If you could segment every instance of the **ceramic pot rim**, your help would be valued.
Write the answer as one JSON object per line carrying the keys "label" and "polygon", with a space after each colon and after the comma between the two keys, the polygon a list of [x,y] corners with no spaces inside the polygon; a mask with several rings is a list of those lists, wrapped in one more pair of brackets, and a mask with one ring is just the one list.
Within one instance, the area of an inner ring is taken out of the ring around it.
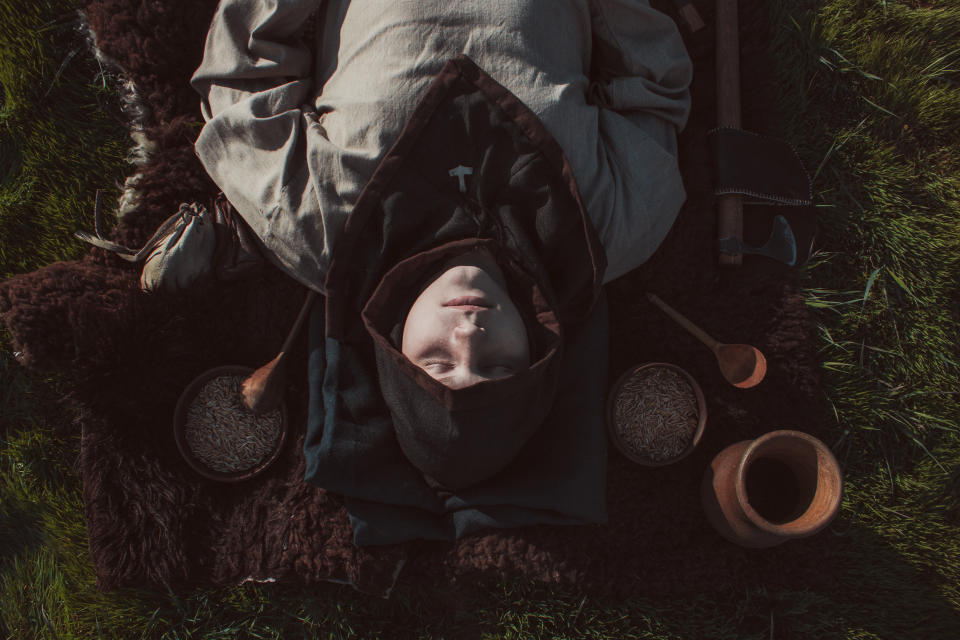
{"label": "ceramic pot rim", "polygon": [[186,415],[191,402],[202,386],[212,379],[220,376],[235,375],[247,376],[256,371],[251,367],[235,365],[225,365],[206,370],[193,379],[180,395],[174,412],[173,427],[175,441],[181,456],[194,471],[205,478],[220,482],[232,483],[244,481],[259,474],[272,464],[279,456],[286,442],[288,427],[287,411],[285,403],[281,401],[279,408],[281,415],[280,435],[274,450],[263,460],[252,468],[235,472],[220,472],[209,468],[193,454],[185,440]]}
{"label": "ceramic pot rim", "polygon": [[[705,397],[699,384],[687,371],[675,364],[663,362],[648,362],[630,368],[620,375],[608,393],[606,405],[606,421],[609,437],[619,451],[630,460],[641,465],[651,467],[660,467],[672,464],[681,460],[689,455],[701,440],[707,419],[707,409]],[[692,388],[696,397],[699,419],[692,441],[686,449],[676,457],[660,461],[653,461],[634,454],[622,439],[616,427],[613,410],[616,396],[627,379],[644,370],[658,367],[670,369],[682,375]]]}
{"label": "ceramic pot rim", "polygon": [[746,486],[746,470],[757,455],[762,446],[772,440],[785,437],[803,440],[816,451],[818,460],[824,460],[840,474],[840,466],[832,452],[822,441],[804,432],[786,429],[782,429],[769,432],[753,440],[746,448],[737,467],[734,483],[738,503],[749,521],[761,530],[780,537],[795,538],[810,536],[821,530],[831,522],[839,510],[841,501],[839,497],[842,493],[842,478],[838,498],[824,517],[803,527],[793,526],[788,523],[776,524],[763,517],[748,501]]}

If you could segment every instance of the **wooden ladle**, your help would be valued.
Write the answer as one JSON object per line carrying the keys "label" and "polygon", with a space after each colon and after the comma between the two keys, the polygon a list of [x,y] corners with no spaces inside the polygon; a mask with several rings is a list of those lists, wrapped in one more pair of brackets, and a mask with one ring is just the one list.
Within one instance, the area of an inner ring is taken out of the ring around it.
{"label": "wooden ladle", "polygon": [[766,360],[762,352],[752,346],[744,344],[726,344],[718,342],[689,320],[652,293],[647,293],[647,298],[713,351],[717,359],[722,374],[727,381],[738,388],[750,388],[760,383],[765,376],[767,369]]}
{"label": "wooden ladle", "polygon": [[278,355],[268,363],[260,367],[241,383],[241,393],[244,405],[253,412],[259,414],[267,413],[278,407],[283,396],[283,386],[285,379],[285,362],[286,356],[299,332],[317,296],[317,292],[311,289],[308,294],[292,327]]}

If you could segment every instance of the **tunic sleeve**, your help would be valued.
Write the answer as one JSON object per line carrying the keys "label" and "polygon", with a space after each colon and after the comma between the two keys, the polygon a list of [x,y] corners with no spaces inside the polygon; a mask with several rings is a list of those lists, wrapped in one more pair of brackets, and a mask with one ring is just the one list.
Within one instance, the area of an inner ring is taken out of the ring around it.
{"label": "tunic sleeve", "polygon": [[611,280],[647,261],[666,235],[686,197],[677,160],[677,134],[685,125],[690,109],[689,85],[692,77],[692,65],[676,26],[668,16],[651,8],[646,0],[591,0],[592,41],[590,99],[599,109],[599,130],[598,163],[606,168],[600,185],[589,185],[584,188],[588,208],[600,215],[599,231],[608,256],[608,268],[605,281]]}
{"label": "tunic sleeve", "polygon": [[317,121],[310,102],[313,90],[313,61],[311,51],[301,42],[305,22],[318,6],[318,0],[221,0],[208,33],[202,62],[190,82],[199,95],[205,124],[194,146],[205,169],[268,249],[268,253],[278,265],[302,283],[320,291],[329,256],[315,184],[323,177],[315,174],[309,161],[308,131]]}

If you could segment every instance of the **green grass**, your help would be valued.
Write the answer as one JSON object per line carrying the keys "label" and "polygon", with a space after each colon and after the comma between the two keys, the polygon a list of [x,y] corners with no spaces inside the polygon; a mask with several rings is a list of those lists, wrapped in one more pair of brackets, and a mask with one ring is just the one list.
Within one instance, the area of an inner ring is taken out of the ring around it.
{"label": "green grass", "polygon": [[[514,583],[484,586],[475,601],[455,607],[402,584],[389,601],[370,599],[333,584],[305,590],[268,584],[175,593],[96,591],[86,543],[79,483],[71,469],[79,447],[69,416],[56,407],[56,383],[28,376],[11,357],[9,341],[0,334],[0,638],[364,638],[368,637],[607,638],[960,638],[960,330],[960,2],[907,3],[878,0],[826,0],[818,3],[772,0],[784,132],[813,174],[821,229],[820,251],[803,273],[808,303],[816,317],[828,405],[824,418],[847,476],[842,515],[824,536],[835,536],[850,552],[835,559],[838,580],[830,590],[768,590],[762,585],[691,585],[690,598],[612,601]],[[115,88],[75,39],[72,1],[0,2],[0,279],[81,253],[70,233],[89,224],[95,188],[115,189],[130,169],[122,162],[129,140],[116,119],[100,115],[98,106],[117,114]]]}
{"label": "green grass", "polygon": [[775,47],[778,54],[799,64],[783,66],[781,111],[789,115],[788,134],[809,167],[813,167],[824,251],[807,270],[808,301],[817,311],[830,399],[842,439],[840,450],[850,463],[868,468],[880,458],[892,473],[911,468],[918,455],[930,456],[940,442],[958,443],[960,348],[957,342],[960,308],[960,85],[960,5],[923,10],[899,3],[844,0],[825,3],[818,13],[794,17],[779,9],[780,30]]}
{"label": "green grass", "polygon": [[80,257],[83,247],[70,236],[81,220],[90,220],[95,190],[102,188],[115,197],[128,144],[125,130],[120,121],[103,113],[119,113],[113,91],[91,57],[77,31],[78,17],[73,3],[55,0],[22,3],[11,1],[0,2],[0,85],[3,91],[0,106],[0,239],[0,278],[32,270],[59,259]]}

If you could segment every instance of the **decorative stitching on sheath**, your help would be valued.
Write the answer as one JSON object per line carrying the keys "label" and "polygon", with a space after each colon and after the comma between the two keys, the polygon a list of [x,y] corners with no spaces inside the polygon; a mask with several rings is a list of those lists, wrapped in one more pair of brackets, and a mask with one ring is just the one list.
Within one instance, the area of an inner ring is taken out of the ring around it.
{"label": "decorative stitching on sheath", "polygon": [[793,146],[781,139],[762,135],[736,127],[726,126],[718,126],[707,131],[708,138],[712,135],[723,132],[735,132],[739,134],[744,134],[758,138],[771,140],[781,143],[788,149],[795,159],[798,166],[802,169],[807,185],[807,195],[806,199],[796,198],[789,198],[733,185],[716,186],[714,190],[714,196],[734,194],[745,195],[762,199],[764,204],[771,202],[781,205],[792,206],[802,206],[812,204],[813,199],[812,188],[812,183],[809,173]]}

